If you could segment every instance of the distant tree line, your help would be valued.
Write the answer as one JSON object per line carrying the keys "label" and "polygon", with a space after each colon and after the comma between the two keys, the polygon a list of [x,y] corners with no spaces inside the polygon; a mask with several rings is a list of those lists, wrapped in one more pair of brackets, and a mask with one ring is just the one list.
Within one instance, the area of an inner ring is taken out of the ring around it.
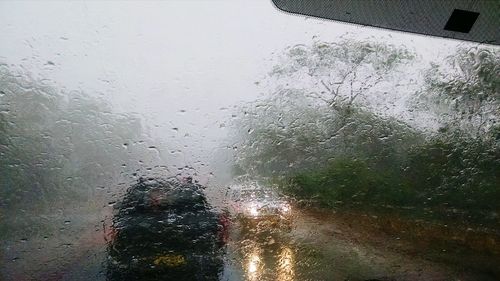
{"label": "distant tree line", "polygon": [[81,91],[63,92],[41,81],[31,78],[29,74],[16,71],[4,64],[0,64],[0,205],[3,215],[12,212],[16,214],[35,212],[41,208],[57,208],[72,207],[89,204],[103,204],[117,188],[121,172],[130,175],[142,166],[150,164],[155,157],[147,148],[148,139],[144,134],[140,119],[133,114],[114,113],[108,104]]}

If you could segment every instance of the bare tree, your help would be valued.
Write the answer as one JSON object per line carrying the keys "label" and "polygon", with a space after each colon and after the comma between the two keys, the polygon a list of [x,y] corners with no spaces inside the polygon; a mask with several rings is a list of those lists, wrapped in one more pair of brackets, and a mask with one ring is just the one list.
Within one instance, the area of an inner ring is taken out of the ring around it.
{"label": "bare tree", "polygon": [[373,154],[372,150],[381,151],[380,147],[384,146],[391,138],[406,139],[403,135],[410,135],[404,124],[396,124],[394,120],[379,118],[372,113],[361,109],[357,102],[363,98],[378,85],[387,81],[392,82],[397,70],[411,61],[415,56],[404,48],[385,44],[351,40],[345,40],[335,43],[318,42],[310,46],[298,45],[286,49],[271,72],[268,82],[275,83],[276,89],[265,99],[241,108],[246,113],[235,126],[241,144],[238,149],[236,163],[248,170],[256,169],[258,173],[269,174],[287,172],[315,167],[320,163],[328,162],[330,158],[347,154],[353,157],[357,153]]}
{"label": "bare tree", "polygon": [[298,45],[288,48],[272,71],[271,76],[277,78],[279,85],[292,86],[298,86],[293,82],[297,82],[299,86],[309,90],[310,94],[337,111],[341,111],[352,106],[354,102],[362,96],[368,94],[370,90],[380,84],[391,80],[399,67],[407,64],[416,57],[405,48],[383,43],[344,39],[339,42],[316,42],[310,46]]}

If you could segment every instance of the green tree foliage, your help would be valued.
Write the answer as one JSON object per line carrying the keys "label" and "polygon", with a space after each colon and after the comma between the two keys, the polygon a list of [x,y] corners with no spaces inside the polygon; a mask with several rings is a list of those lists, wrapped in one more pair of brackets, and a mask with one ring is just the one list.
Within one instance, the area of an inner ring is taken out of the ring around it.
{"label": "green tree foliage", "polygon": [[300,199],[314,200],[322,205],[330,207],[353,207],[365,209],[402,208],[410,208],[412,216],[423,216],[429,219],[458,219],[463,222],[495,224],[499,222],[500,178],[500,150],[490,142],[479,139],[456,137],[452,140],[442,135],[431,139],[422,145],[414,146],[409,150],[406,161],[399,162],[399,167],[381,169],[373,168],[373,159],[338,158],[329,162],[324,168],[309,172],[305,171],[278,181],[284,191]]}
{"label": "green tree foliage", "polygon": [[381,117],[362,109],[359,99],[363,100],[370,91],[379,84],[390,81],[401,68],[413,60],[414,55],[404,48],[382,43],[344,39],[335,43],[317,42],[310,46],[298,45],[288,48],[270,74],[271,81],[278,84],[277,90],[266,98],[240,109],[246,114],[235,123],[237,137],[241,143],[238,149],[237,162],[238,168],[249,172],[268,176],[289,174],[306,169],[316,169],[335,157],[352,157],[371,158],[381,166],[392,166],[397,158],[404,157],[404,148],[419,140],[414,131],[393,119]]}
{"label": "green tree foliage", "polygon": [[234,124],[233,128],[240,144],[237,151],[236,160],[238,168],[249,173],[264,176],[280,176],[289,175],[306,170],[313,170],[323,167],[325,163],[339,157],[348,157],[360,159],[371,159],[372,167],[380,170],[393,167],[405,159],[408,150],[411,145],[422,141],[422,137],[413,129],[393,119],[383,118],[358,108],[352,108],[349,116],[342,115],[326,105],[319,105],[314,103],[314,98],[308,97],[298,90],[292,91],[283,90],[266,99],[248,105],[242,110],[246,113]]}
{"label": "green tree foliage", "polygon": [[429,206],[439,206],[450,209],[454,208],[463,210],[489,212],[500,212],[498,203],[500,199],[500,152],[493,139],[484,140],[479,138],[471,138],[460,135],[446,135],[442,134],[434,137],[423,145],[412,148],[403,176],[405,181],[419,194],[420,201]]}
{"label": "green tree foliage", "polygon": [[391,174],[392,170],[379,171],[370,167],[369,160],[360,160],[353,158],[337,158],[326,165],[326,167],[317,171],[308,173],[302,173],[288,178],[285,183],[281,182],[282,188],[288,193],[293,194],[302,199],[313,199],[324,206],[333,207],[341,205],[344,206],[361,206],[365,207],[373,205],[407,205],[414,197],[414,191],[405,187],[402,182],[396,180],[397,175]]}
{"label": "green tree foliage", "polygon": [[372,43],[343,41],[339,43],[316,43],[311,46],[295,46],[286,50],[282,59],[271,74],[278,84],[277,91],[260,101],[246,105],[241,110],[246,113],[232,126],[241,145],[237,149],[236,162],[239,172],[272,178],[288,193],[300,199],[311,199],[325,206],[355,206],[359,208],[397,208],[434,217],[459,218],[463,221],[499,223],[500,179],[500,153],[498,140],[499,96],[498,53],[490,49],[459,49],[456,55],[450,57],[441,65],[433,64],[425,75],[425,86],[418,97],[421,105],[425,105],[428,112],[442,117],[443,128],[435,133],[420,131],[392,118],[384,118],[363,106],[363,98],[379,83],[389,82],[414,56],[401,48]]}
{"label": "green tree foliage", "polygon": [[443,64],[433,63],[425,75],[426,86],[419,97],[423,104],[429,107],[440,115],[444,130],[454,130],[458,129],[472,137],[484,137],[491,136],[491,131],[498,130],[500,114],[500,53],[498,48],[473,47],[459,49],[456,53],[447,57]]}

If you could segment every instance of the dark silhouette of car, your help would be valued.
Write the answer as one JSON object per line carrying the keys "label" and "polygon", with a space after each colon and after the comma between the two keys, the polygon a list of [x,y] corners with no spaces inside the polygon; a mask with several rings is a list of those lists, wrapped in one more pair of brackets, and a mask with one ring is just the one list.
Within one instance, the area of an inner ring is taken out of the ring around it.
{"label": "dark silhouette of car", "polygon": [[183,181],[175,179],[141,178],[126,193],[122,202],[118,204],[116,208],[117,212],[113,218],[113,236],[108,243],[107,279],[111,281],[130,280],[218,280],[223,267],[224,238],[227,237],[227,222],[223,213],[217,212],[208,204],[201,185],[192,182],[190,178]]}

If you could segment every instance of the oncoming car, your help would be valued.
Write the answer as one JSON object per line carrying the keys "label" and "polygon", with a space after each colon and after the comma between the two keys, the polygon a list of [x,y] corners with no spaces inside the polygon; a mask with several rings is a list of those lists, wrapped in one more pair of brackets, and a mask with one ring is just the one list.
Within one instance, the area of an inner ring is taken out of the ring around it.
{"label": "oncoming car", "polygon": [[189,180],[184,183],[176,179],[141,179],[127,191],[122,202],[117,205],[117,213],[113,219],[113,236],[109,242],[108,247],[107,278],[114,281],[121,280],[218,280],[223,266],[222,260],[224,245],[224,237],[228,227],[224,223],[223,215],[213,210],[207,202],[201,185],[193,183]]}
{"label": "oncoming car", "polygon": [[250,187],[246,187],[239,189],[234,189],[231,194],[230,203],[232,211],[242,224],[245,227],[255,227],[261,225],[277,227],[283,227],[289,229],[292,224],[292,206],[290,202],[282,198],[274,191],[270,189],[260,187],[258,184]]}

